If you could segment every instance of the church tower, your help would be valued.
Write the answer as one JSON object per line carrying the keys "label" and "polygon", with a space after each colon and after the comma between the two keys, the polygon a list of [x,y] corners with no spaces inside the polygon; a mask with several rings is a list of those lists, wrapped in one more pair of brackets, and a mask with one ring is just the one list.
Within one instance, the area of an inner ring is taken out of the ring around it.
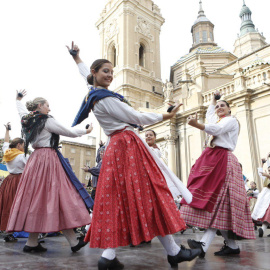
{"label": "church tower", "polygon": [[96,24],[100,34],[101,52],[101,57],[110,60],[114,66],[114,80],[111,86],[114,91],[125,96],[135,109],[142,108],[155,108],[161,106],[163,102],[163,97],[161,75],[160,52],[160,35],[161,27],[164,22],[164,20],[157,5],[154,4],[152,0],[108,0],[99,20]]}
{"label": "church tower", "polygon": [[190,52],[200,46],[207,46],[211,45],[215,46],[217,45],[214,41],[214,26],[209,19],[205,16],[204,11],[202,7],[202,1],[200,0],[199,5],[200,5],[198,14],[197,19],[194,23],[191,29],[192,36],[193,40],[192,49],[191,47]]}
{"label": "church tower", "polygon": [[234,53],[237,57],[241,57],[250,53],[266,45],[265,38],[263,35],[256,30],[252,20],[251,17],[252,12],[251,11],[246,5],[244,0],[243,1],[243,5],[239,16],[240,16],[242,23],[241,22],[240,34],[235,42],[234,47]]}

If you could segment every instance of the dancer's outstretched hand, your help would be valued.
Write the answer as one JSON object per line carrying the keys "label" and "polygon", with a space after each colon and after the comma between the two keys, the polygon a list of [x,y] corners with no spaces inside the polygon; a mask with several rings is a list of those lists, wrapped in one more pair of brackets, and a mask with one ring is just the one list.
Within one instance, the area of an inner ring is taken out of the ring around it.
{"label": "dancer's outstretched hand", "polygon": [[19,91],[17,90],[16,89],[17,94],[16,92],[16,100],[21,100],[27,93],[28,92],[24,89]]}
{"label": "dancer's outstretched hand", "polygon": [[177,114],[176,113],[178,112],[180,108],[183,104],[184,103],[178,103],[180,104],[175,104],[175,106],[172,110],[171,113]]}
{"label": "dancer's outstretched hand", "polygon": [[84,170],[86,172],[88,172],[89,167],[85,165],[85,166],[80,169]]}
{"label": "dancer's outstretched hand", "polygon": [[87,129],[86,130],[87,134],[91,133],[91,132],[93,129],[92,123],[89,125],[87,125]]}

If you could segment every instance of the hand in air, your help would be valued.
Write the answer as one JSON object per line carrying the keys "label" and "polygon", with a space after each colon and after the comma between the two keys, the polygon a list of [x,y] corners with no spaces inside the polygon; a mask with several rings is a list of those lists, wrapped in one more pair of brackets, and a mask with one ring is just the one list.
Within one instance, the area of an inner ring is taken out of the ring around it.
{"label": "hand in air", "polygon": [[24,89],[19,91],[17,89],[16,92],[16,100],[21,100],[27,93],[28,92]]}
{"label": "hand in air", "polygon": [[11,130],[11,126],[9,121],[6,125],[4,125],[7,131]]}
{"label": "hand in air", "polygon": [[221,99],[221,98],[223,95],[224,94],[219,92],[221,91],[217,90],[214,92],[214,99],[217,100]]}
{"label": "hand in air", "polygon": [[80,50],[78,46],[79,45],[74,44],[74,41],[72,41],[71,45],[71,49],[70,47],[66,45],[67,48],[70,54],[74,57],[79,56]]}

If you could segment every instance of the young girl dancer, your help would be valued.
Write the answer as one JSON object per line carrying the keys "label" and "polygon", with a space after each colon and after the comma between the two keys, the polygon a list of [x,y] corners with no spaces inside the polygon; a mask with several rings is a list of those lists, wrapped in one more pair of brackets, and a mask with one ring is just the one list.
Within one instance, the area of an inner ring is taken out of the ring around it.
{"label": "young girl dancer", "polygon": [[[24,140],[20,138],[15,138],[9,144],[9,131],[11,128],[10,123],[7,123],[6,128],[6,130],[3,147],[3,154],[4,152],[3,161],[6,161],[7,168],[10,174],[5,178],[0,188],[0,230],[5,231],[7,226],[10,211],[19,182],[26,163],[30,155],[24,155]],[[15,241],[13,234],[9,234],[3,239],[7,242]]]}
{"label": "young girl dancer", "polygon": [[[227,102],[223,100],[216,101],[216,96],[221,95],[217,91],[213,96],[212,103],[209,107],[206,116],[209,124],[202,124],[197,121],[197,115],[188,117],[188,124],[194,127],[204,131],[211,136],[208,141],[207,147],[193,166],[190,173],[187,186],[193,195],[193,199],[191,205],[182,205],[180,211],[187,224],[206,229],[205,233],[200,242],[193,240],[188,240],[188,243],[191,248],[201,248],[202,252],[200,256],[204,257],[218,229],[225,239],[225,244],[221,250],[213,254],[220,256],[235,254],[239,254],[240,250],[235,241],[236,236],[251,239],[255,239],[253,224],[250,215],[249,205],[247,199],[240,166],[238,160],[232,153],[236,146],[239,130],[239,125],[237,119],[231,116],[231,110]],[[186,204],[184,198],[181,203]]]}
{"label": "young girl dancer", "polygon": [[27,163],[21,178],[12,207],[7,228],[8,231],[25,231],[30,233],[28,240],[23,250],[26,252],[40,252],[48,250],[38,243],[38,233],[45,233],[62,231],[69,243],[73,252],[76,252],[86,244],[82,238],[78,240],[72,228],[84,226],[90,223],[90,218],[85,205],[89,208],[93,205],[93,201],[76,178],[71,169],[67,164],[57,148],[60,135],[71,137],[77,137],[92,132],[92,125],[87,129],[76,129],[66,128],[49,115],[50,109],[48,101],[43,98],[37,98],[26,103],[27,110],[20,100],[27,93],[23,91],[17,95],[17,108],[21,119],[23,133],[26,139],[25,148],[26,153],[29,142],[35,150],[31,155]]}
{"label": "young girl dancer", "polygon": [[87,78],[88,83],[94,86],[84,99],[80,110],[75,119],[73,125],[79,123],[88,116],[88,114],[92,109],[104,132],[109,137],[100,174],[95,201],[92,223],[85,240],[90,241],[90,248],[101,248],[105,249],[98,263],[99,270],[117,268],[121,269],[125,266],[119,262],[115,254],[115,248],[119,246],[126,246],[131,243],[137,245],[144,241],[148,242],[157,235],[167,252],[169,263],[174,266],[183,261],[190,261],[200,254],[200,250],[189,250],[176,244],[171,234],[185,229],[185,222],[181,217],[168,188],[165,178],[157,164],[158,157],[151,154],[151,149],[134,131],[133,126],[137,124],[142,125],[151,124],[174,117],[181,105],[177,105],[171,113],[162,114],[150,113],[140,113],[131,108],[123,97],[107,90],[113,79],[113,66],[107,59],[98,59],[90,67],[91,73]]}

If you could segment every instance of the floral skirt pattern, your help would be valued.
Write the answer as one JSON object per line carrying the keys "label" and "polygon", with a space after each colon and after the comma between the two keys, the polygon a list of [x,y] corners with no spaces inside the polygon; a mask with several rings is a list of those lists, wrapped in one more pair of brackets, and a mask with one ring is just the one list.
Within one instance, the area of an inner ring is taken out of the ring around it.
{"label": "floral skirt pattern", "polygon": [[139,137],[133,131],[124,131],[113,135],[107,148],[103,159],[101,171],[98,182],[92,222],[84,241],[90,241],[90,248],[114,248],[120,246],[125,246],[131,243],[137,245],[144,241],[149,241],[156,236],[160,235],[163,236],[175,233],[186,228],[185,222],[181,217],[178,209],[175,204],[164,177],[159,168]]}

